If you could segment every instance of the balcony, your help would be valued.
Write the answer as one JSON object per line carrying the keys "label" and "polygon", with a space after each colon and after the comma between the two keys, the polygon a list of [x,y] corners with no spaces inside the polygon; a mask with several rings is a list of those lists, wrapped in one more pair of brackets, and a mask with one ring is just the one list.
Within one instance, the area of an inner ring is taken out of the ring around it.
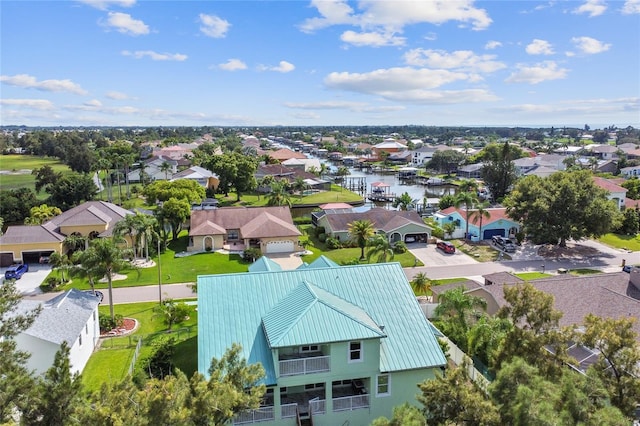
{"label": "balcony", "polygon": [[279,361],[279,373],[280,377],[311,374],[330,371],[330,356],[313,356],[311,357],[284,359]]}
{"label": "balcony", "polygon": [[363,395],[357,395],[335,398],[332,399],[333,407],[333,412],[346,411],[350,411],[360,409],[369,408],[369,397],[368,393]]}
{"label": "balcony", "polygon": [[266,407],[261,407],[257,409],[243,412],[239,414],[234,418],[233,423],[234,425],[238,425],[254,423],[273,420],[275,419],[275,411],[273,406]]}

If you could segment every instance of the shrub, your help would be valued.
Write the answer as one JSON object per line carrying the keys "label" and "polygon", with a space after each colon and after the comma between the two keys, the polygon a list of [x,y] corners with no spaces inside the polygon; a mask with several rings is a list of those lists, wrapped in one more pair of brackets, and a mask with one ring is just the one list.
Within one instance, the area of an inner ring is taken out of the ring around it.
{"label": "shrub", "polygon": [[324,233],[320,233],[322,234],[318,234],[317,238],[321,243],[325,243],[327,239],[327,235]]}
{"label": "shrub", "polygon": [[294,224],[299,225],[313,224],[312,223],[312,218],[309,216],[301,216],[303,217],[299,217],[293,218],[293,220]]}
{"label": "shrub", "polygon": [[393,250],[395,254],[399,254],[406,253],[408,249],[407,248],[406,244],[402,241],[397,241],[393,246]]}
{"label": "shrub", "polygon": [[172,359],[175,353],[176,339],[174,336],[157,339],[151,345],[151,350],[149,354],[139,360],[138,367],[150,378],[159,378],[161,379],[173,373],[173,364]]}
{"label": "shrub", "polygon": [[158,313],[162,316],[165,323],[170,330],[174,324],[178,324],[185,321],[188,318],[189,310],[188,306],[184,303],[176,303],[172,298],[168,298],[163,300],[161,304],[155,308]]}
{"label": "shrub", "polygon": [[109,316],[100,316],[99,320],[99,324],[101,333],[107,332],[116,328],[121,327],[124,323],[124,319],[122,315],[116,314],[113,319]]}
{"label": "shrub", "polygon": [[360,262],[359,258],[353,258],[353,259],[345,261],[342,261],[341,264],[345,266],[358,265],[360,264]]}
{"label": "shrub", "polygon": [[342,247],[341,241],[337,239],[332,237],[328,237],[330,238],[326,238],[326,242],[327,248],[332,250],[334,249],[338,249]]}
{"label": "shrub", "polygon": [[251,263],[262,256],[261,252],[259,249],[255,248],[249,248],[244,250],[243,255],[243,259],[245,262],[249,262]]}
{"label": "shrub", "polygon": [[442,228],[436,227],[432,229],[432,236],[437,238],[442,239],[444,238],[444,231]]}
{"label": "shrub", "polygon": [[325,228],[321,226],[315,228],[315,236],[319,238],[321,234],[325,234],[326,232]]}
{"label": "shrub", "polygon": [[62,283],[62,281],[59,277],[49,276],[40,287],[43,291],[47,292],[56,290]]}

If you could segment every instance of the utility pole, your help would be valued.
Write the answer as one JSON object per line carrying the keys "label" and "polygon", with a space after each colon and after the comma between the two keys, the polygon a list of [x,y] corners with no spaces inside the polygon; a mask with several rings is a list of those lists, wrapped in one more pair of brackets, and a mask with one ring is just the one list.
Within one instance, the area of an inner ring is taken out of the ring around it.
{"label": "utility pole", "polygon": [[157,256],[158,262],[157,260],[158,274],[159,298],[159,303],[162,304],[162,294],[161,263],[161,245],[160,236],[158,236],[158,245]]}

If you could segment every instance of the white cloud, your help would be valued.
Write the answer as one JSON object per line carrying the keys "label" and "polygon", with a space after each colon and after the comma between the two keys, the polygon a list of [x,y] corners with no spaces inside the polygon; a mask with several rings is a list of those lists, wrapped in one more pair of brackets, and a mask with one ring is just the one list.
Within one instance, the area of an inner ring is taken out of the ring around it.
{"label": "white cloud", "polygon": [[0,99],[0,105],[23,107],[39,110],[52,110],[54,107],[52,103],[48,100],[38,99]]}
{"label": "white cloud", "polygon": [[452,104],[464,104],[482,102],[492,102],[500,99],[496,96],[485,89],[452,90],[444,91],[434,90],[436,91],[416,89],[412,91],[380,93],[379,95],[389,100],[435,105]]}
{"label": "white cloud", "polygon": [[596,39],[589,37],[584,36],[582,37],[575,37],[570,40],[575,44],[575,45],[578,50],[585,54],[595,54],[610,50],[611,44],[604,43]]}
{"label": "white cloud", "polygon": [[321,101],[319,102],[300,103],[288,102],[284,104],[287,107],[295,109],[310,110],[347,110],[355,112],[375,113],[405,110],[406,107],[399,105],[394,105],[382,106],[378,105],[374,106],[364,102],[338,101]]}
{"label": "white cloud", "polygon": [[129,7],[133,6],[136,2],[136,0],[75,0],[79,2],[101,10],[108,10],[111,6],[124,7]]}
{"label": "white cloud", "polygon": [[495,49],[499,47],[502,47],[502,43],[498,41],[490,41],[486,43],[484,47],[487,50],[491,50]]}
{"label": "white cloud", "polygon": [[106,93],[106,97],[110,99],[119,100],[123,100],[130,99],[130,98],[127,94],[120,92],[115,91],[111,91]]}
{"label": "white cloud", "polygon": [[601,0],[587,0],[584,4],[573,10],[573,13],[578,14],[588,14],[590,18],[601,15],[607,10],[607,5]]}
{"label": "white cloud", "polygon": [[231,24],[227,21],[214,15],[209,15],[201,13],[199,16],[199,21],[202,25],[200,27],[200,31],[204,34],[210,37],[215,38],[224,38],[226,34],[231,26]]}
{"label": "white cloud", "polygon": [[405,44],[406,39],[403,37],[397,37],[392,34],[385,34],[377,32],[363,32],[357,33],[353,31],[345,31],[341,36],[341,41],[357,46],[370,46],[374,47],[387,46],[401,46]]}
{"label": "white cloud", "polygon": [[242,70],[247,69],[247,65],[242,61],[239,59],[231,58],[233,59],[229,59],[226,63],[219,64],[217,67],[222,70],[231,71]]}
{"label": "white cloud", "polygon": [[133,19],[129,14],[118,12],[109,12],[106,25],[115,29],[121,33],[136,36],[150,34],[150,29],[142,20]]}
{"label": "white cloud", "polygon": [[600,119],[603,115],[613,115],[635,111],[640,112],[640,98],[635,98],[593,99],[587,99],[567,100],[556,103],[542,104],[520,104],[512,105],[502,108],[495,108],[494,111],[499,113],[520,114],[525,114],[529,117],[536,116],[536,120],[544,117],[553,118],[562,116],[569,120],[573,119],[581,123],[585,116],[593,116]]}
{"label": "white cloud", "polygon": [[293,71],[296,67],[294,65],[286,61],[280,61],[278,65],[279,66],[271,66],[261,65],[257,68],[261,71],[273,71],[277,72],[286,73]]}
{"label": "white cloud", "polygon": [[90,100],[83,103],[83,105],[88,106],[86,107],[98,108],[102,107],[102,103],[98,100],[96,99],[92,99],[94,100]]}
{"label": "white cloud", "polygon": [[121,52],[123,56],[130,56],[136,59],[140,59],[145,57],[149,57],[151,59],[155,61],[184,61],[189,57],[186,55],[177,53],[173,54],[167,53],[159,53],[152,51],[137,51],[133,52],[125,50]]}
{"label": "white cloud", "polygon": [[472,0],[451,1],[447,0],[417,1],[393,1],[363,0],[358,3],[359,12],[354,11],[345,0],[312,0],[312,6],[318,10],[320,17],[316,17],[305,20],[300,26],[301,31],[310,32],[335,25],[352,25],[370,31],[375,28],[376,32],[387,33],[400,33],[405,26],[424,23],[441,24],[451,21],[458,21],[469,25],[475,30],[486,29],[492,22],[485,10],[474,7]]}
{"label": "white cloud", "polygon": [[569,70],[562,68],[558,68],[557,64],[553,61],[545,61],[532,66],[527,66],[523,64],[516,64],[517,71],[514,72],[504,81],[508,83],[522,83],[537,84],[544,81],[562,79],[566,78]]}
{"label": "white cloud", "polygon": [[489,73],[507,67],[504,63],[494,60],[496,55],[477,55],[470,51],[455,51],[450,53],[442,50],[426,50],[420,48],[413,49],[405,53],[404,57],[405,61],[408,65],[441,69],[449,69],[466,70],[474,72]]}
{"label": "white cloud", "polygon": [[25,74],[17,74],[19,75],[10,76],[4,75],[0,76],[0,80],[6,84],[19,87],[36,89],[36,90],[52,92],[68,92],[86,96],[87,91],[81,88],[82,87],[68,79],[62,80],[52,80],[54,79],[38,81],[35,77]]}
{"label": "white cloud", "polygon": [[624,14],[640,14],[640,0],[627,0],[624,5],[621,11]]}
{"label": "white cloud", "polygon": [[548,41],[539,39],[535,39],[528,45],[527,45],[525,50],[528,54],[533,55],[551,55],[555,53],[551,45]]}

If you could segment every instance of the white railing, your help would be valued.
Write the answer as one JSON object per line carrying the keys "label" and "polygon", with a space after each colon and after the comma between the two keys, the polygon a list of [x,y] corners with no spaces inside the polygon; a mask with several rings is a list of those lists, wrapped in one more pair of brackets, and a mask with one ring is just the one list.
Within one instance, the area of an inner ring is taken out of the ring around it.
{"label": "white railing", "polygon": [[283,360],[279,361],[279,371],[281,377],[296,375],[301,375],[322,372],[326,372],[330,371],[330,356],[322,356],[320,357],[300,358],[288,360]]}
{"label": "white railing", "polygon": [[324,414],[326,411],[326,402],[325,400],[321,400],[315,399],[317,400],[313,400],[309,401],[309,405],[311,413],[315,415],[316,414]]}
{"label": "white railing", "polygon": [[234,418],[233,423],[235,425],[253,423],[274,420],[275,418],[275,413],[273,405],[268,407],[261,407],[257,409],[243,412],[239,414]]}
{"label": "white railing", "polygon": [[335,398],[332,399],[334,412],[341,411],[348,411],[365,408],[369,408],[369,400],[368,395],[357,395],[345,397]]}
{"label": "white railing", "polygon": [[289,404],[285,404],[281,405],[281,418],[292,418],[296,417],[297,409],[297,403],[293,403]]}

